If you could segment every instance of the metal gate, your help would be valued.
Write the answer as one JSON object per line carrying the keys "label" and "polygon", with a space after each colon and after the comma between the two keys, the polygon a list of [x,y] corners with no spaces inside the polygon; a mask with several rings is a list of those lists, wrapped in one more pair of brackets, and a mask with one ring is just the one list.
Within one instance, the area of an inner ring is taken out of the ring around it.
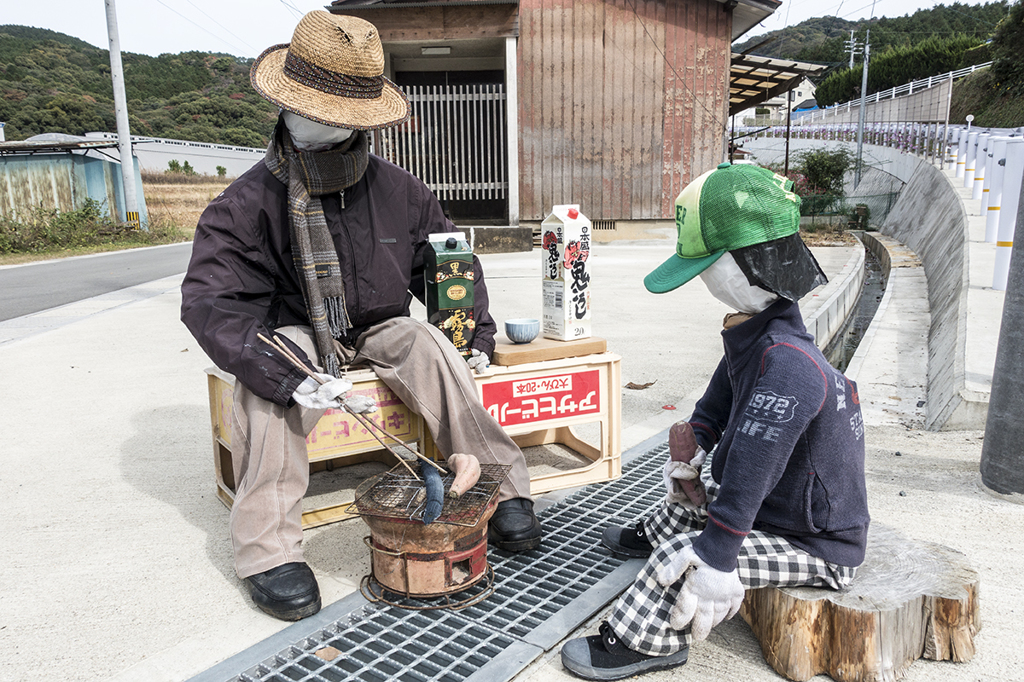
{"label": "metal gate", "polygon": [[407,86],[402,88],[410,100],[411,116],[409,121],[401,126],[374,131],[374,153],[411,172],[424,182],[440,200],[473,200],[506,199],[508,194],[506,120],[504,87],[500,84],[479,85]]}

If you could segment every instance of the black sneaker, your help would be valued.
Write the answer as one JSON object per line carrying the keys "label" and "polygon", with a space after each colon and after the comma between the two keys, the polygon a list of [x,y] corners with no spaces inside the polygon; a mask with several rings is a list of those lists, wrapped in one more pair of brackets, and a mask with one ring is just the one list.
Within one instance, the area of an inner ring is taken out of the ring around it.
{"label": "black sneaker", "polygon": [[488,540],[490,544],[508,552],[521,552],[535,549],[541,544],[543,529],[534,512],[532,500],[525,498],[513,498],[499,503],[488,524]]}
{"label": "black sneaker", "polygon": [[652,553],[654,548],[646,536],[643,521],[638,521],[635,527],[611,527],[605,528],[602,534],[602,544],[616,554],[636,558],[646,558]]}
{"label": "black sneaker", "polygon": [[685,664],[688,657],[688,648],[666,656],[648,656],[631,650],[620,641],[606,621],[599,626],[599,634],[569,641],[561,648],[561,658],[563,666],[572,673],[585,679],[596,680],[616,680],[648,672],[672,668]]}
{"label": "black sneaker", "polygon": [[313,573],[306,563],[292,562],[271,569],[267,571],[250,576],[245,579],[250,587],[250,593],[255,605],[271,616],[288,621],[297,621],[317,613],[321,607],[321,599],[317,582]]}

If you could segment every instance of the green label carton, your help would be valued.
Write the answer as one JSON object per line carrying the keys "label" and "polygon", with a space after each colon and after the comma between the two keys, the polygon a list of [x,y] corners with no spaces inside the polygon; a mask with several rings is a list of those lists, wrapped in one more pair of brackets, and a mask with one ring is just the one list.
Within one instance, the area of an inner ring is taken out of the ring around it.
{"label": "green label carton", "polygon": [[470,345],[475,328],[474,311],[474,281],[473,254],[463,232],[430,234],[425,266],[426,303],[428,322],[440,329],[462,355],[468,357],[471,353]]}

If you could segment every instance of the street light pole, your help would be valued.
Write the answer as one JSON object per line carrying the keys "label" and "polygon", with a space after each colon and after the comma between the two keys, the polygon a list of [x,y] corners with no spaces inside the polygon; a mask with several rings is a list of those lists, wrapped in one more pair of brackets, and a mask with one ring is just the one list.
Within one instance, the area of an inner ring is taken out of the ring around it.
{"label": "street light pole", "polygon": [[131,141],[118,31],[115,4],[115,0],[105,0],[107,26],[116,123],[125,208],[125,222],[136,228],[141,226],[139,216]]}

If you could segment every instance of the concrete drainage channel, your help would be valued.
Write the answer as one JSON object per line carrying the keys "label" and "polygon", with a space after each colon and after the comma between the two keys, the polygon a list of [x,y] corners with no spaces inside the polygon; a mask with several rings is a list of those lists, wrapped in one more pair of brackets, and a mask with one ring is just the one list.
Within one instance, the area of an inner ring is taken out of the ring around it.
{"label": "concrete drainage channel", "polygon": [[[358,592],[330,605],[315,616],[299,622],[197,676],[190,682],[338,682],[346,680],[422,682],[436,680],[447,682],[498,682],[512,678],[620,594],[638,573],[643,560],[617,558],[600,544],[601,530],[611,524],[630,524],[654,510],[663,499],[661,473],[668,447],[663,433],[625,454],[624,474],[619,480],[584,487],[538,513],[547,533],[539,550],[517,555],[491,550],[488,559],[495,572],[496,591],[480,603],[461,610],[410,610],[379,603],[368,603]],[[329,646],[341,653],[330,662],[316,655]]]}

